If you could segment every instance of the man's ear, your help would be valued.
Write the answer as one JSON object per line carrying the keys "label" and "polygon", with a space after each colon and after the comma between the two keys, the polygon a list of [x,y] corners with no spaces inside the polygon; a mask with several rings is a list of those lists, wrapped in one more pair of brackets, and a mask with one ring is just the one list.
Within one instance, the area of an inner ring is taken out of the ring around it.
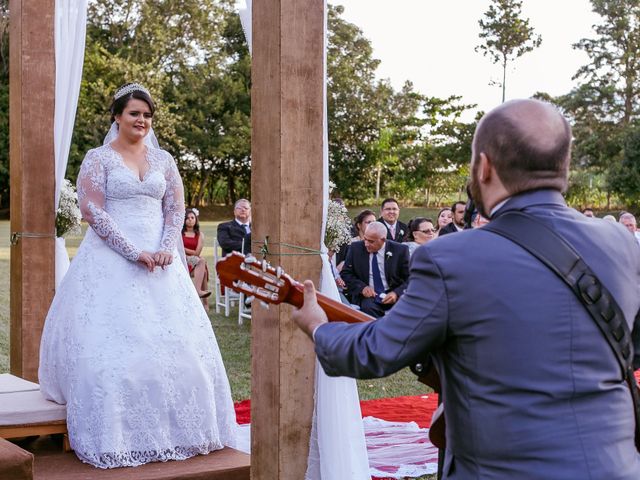
{"label": "man's ear", "polygon": [[478,177],[479,181],[483,183],[490,183],[492,178],[492,164],[488,156],[482,151],[479,156]]}

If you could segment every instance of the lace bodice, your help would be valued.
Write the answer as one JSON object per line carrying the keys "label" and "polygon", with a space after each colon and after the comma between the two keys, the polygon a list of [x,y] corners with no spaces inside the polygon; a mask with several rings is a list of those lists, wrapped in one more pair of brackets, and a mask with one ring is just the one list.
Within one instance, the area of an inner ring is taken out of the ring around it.
{"label": "lace bodice", "polygon": [[[147,146],[147,159],[150,168],[141,180],[138,175],[126,166],[121,155],[108,144],[88,152],[83,161],[77,181],[78,199],[83,218],[89,223],[95,233],[106,242],[108,246],[129,260],[136,261],[143,250],[154,249],[173,252],[180,238],[184,217],[184,194],[182,182],[174,160],[166,151]],[[141,226],[135,224],[135,216],[150,223],[159,215],[163,223],[162,236],[159,242],[153,242],[134,234]]]}

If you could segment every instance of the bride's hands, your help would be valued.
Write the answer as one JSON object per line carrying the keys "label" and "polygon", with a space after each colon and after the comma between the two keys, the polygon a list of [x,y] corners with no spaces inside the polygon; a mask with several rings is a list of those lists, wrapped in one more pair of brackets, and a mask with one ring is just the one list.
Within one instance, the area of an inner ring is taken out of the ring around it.
{"label": "bride's hands", "polygon": [[147,268],[152,273],[156,265],[156,263],[151,253],[144,251],[140,253],[140,254],[137,261]]}
{"label": "bride's hands", "polygon": [[164,251],[157,251],[153,256],[153,260],[155,261],[155,265],[163,268],[171,264],[173,260],[173,256],[171,253]]}

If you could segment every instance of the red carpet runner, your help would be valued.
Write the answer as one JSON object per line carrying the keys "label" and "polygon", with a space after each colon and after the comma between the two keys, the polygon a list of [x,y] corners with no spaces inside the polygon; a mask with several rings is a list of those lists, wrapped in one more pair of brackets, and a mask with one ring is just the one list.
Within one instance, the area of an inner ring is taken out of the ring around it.
{"label": "red carpet runner", "polygon": [[[363,417],[369,416],[389,421],[400,422],[416,422],[421,428],[429,428],[431,417],[437,406],[437,394],[430,394],[422,396],[409,396],[377,399],[360,402]],[[250,399],[235,403],[236,418],[239,424],[245,424],[250,423]]]}

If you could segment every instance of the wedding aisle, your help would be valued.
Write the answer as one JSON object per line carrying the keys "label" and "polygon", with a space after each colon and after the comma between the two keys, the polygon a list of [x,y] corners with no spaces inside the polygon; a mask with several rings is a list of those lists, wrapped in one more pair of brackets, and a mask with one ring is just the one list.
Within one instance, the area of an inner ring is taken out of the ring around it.
{"label": "wedding aisle", "polygon": [[[359,402],[362,412],[371,477],[378,480],[387,479],[401,479],[407,477],[416,477],[436,473],[438,450],[428,441],[428,429],[432,415],[437,406],[437,394],[384,398]],[[242,426],[244,449],[249,450],[250,399],[234,404],[238,423]]]}

